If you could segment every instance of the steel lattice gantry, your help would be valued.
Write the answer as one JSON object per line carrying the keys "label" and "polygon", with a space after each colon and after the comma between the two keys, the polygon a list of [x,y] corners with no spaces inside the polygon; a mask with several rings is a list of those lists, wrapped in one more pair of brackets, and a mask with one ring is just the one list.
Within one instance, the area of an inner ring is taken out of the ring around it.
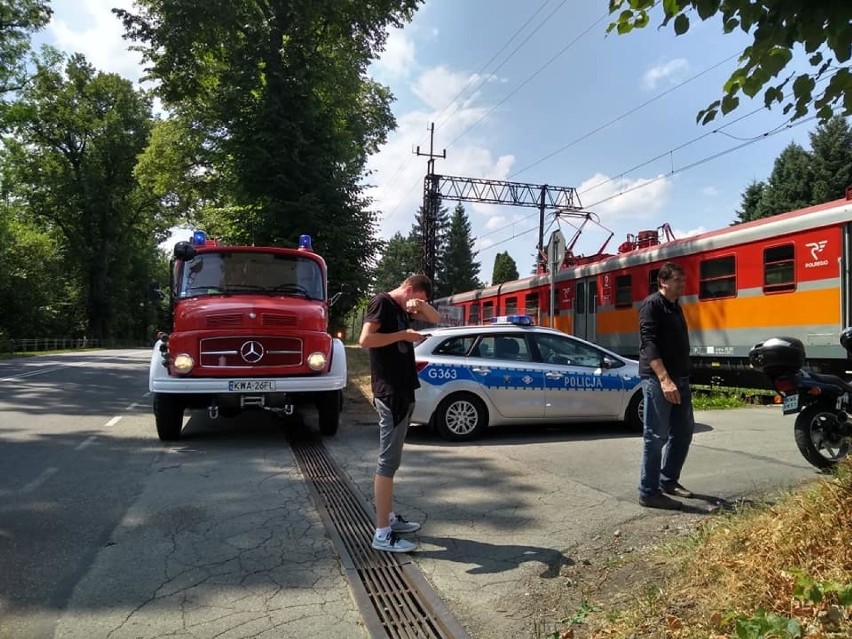
{"label": "steel lattice gantry", "polygon": [[542,261],[545,210],[578,210],[582,208],[576,188],[494,180],[440,175],[429,173],[424,180],[424,198],[425,228],[424,265],[426,274],[434,278],[436,249],[435,244],[435,224],[438,208],[442,200],[464,201],[519,206],[538,208],[540,212],[538,244],[538,261]]}

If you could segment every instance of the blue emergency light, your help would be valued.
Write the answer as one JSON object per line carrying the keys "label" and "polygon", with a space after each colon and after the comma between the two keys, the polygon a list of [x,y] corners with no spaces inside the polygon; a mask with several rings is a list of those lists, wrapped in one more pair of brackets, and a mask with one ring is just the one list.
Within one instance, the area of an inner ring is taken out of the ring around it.
{"label": "blue emergency light", "polygon": [[204,246],[206,241],[206,233],[202,230],[197,230],[193,232],[191,240],[191,244],[198,246]]}
{"label": "blue emergency light", "polygon": [[497,316],[491,318],[491,324],[510,324],[524,326],[533,326],[533,320],[531,316],[527,315],[513,314],[515,315]]}
{"label": "blue emergency light", "polygon": [[299,250],[305,250],[312,251],[312,243],[311,236],[307,234],[304,234],[299,236]]}

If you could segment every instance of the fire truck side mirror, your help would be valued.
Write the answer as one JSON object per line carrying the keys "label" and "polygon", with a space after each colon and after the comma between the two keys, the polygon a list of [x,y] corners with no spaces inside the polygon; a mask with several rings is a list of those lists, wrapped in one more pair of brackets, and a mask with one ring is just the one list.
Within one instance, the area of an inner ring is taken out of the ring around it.
{"label": "fire truck side mirror", "polygon": [[196,254],[196,249],[194,245],[187,241],[182,241],[175,244],[174,251],[174,257],[179,260],[188,260],[193,258]]}
{"label": "fire truck side mirror", "polygon": [[164,292],[162,291],[158,282],[153,280],[151,280],[148,285],[148,297],[150,301],[155,302],[161,301],[165,296]]}

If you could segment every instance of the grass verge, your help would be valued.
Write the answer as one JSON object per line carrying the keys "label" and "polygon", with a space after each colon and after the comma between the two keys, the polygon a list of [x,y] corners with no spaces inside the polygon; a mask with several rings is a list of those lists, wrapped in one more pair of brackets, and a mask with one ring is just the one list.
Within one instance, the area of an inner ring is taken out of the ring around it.
{"label": "grass verge", "polygon": [[577,636],[612,639],[644,638],[705,639],[845,639],[852,637],[852,460],[846,459],[833,476],[823,478],[770,504],[710,518],[687,540],[655,550],[652,560],[663,565],[663,577],[650,588],[646,582],[631,595],[629,604],[618,608],[603,606],[586,617],[582,632],[570,625],[547,638],[566,639]]}

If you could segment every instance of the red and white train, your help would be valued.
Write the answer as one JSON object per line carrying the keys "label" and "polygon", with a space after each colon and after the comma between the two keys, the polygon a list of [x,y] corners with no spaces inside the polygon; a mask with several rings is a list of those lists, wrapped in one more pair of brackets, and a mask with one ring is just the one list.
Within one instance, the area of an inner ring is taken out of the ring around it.
{"label": "red and white train", "polygon": [[[657,231],[639,233],[639,241],[622,244],[617,255],[601,254],[576,260],[567,259],[556,273],[537,275],[435,300],[436,306],[445,308],[444,315],[466,324],[486,323],[493,315],[530,314],[537,324],[554,327],[630,357],[638,355],[638,306],[647,295],[656,290],[657,271],[667,261],[677,262],[686,269],[686,289],[681,303],[690,328],[694,383],[765,387],[765,379],[749,366],[748,352],[756,342],[778,335],[797,337],[807,346],[808,366],[816,371],[844,375],[850,367],[845,350],[837,343],[841,329],[852,324],[852,302],[849,291],[852,261],[852,187],[842,199],[690,237],[660,242]],[[551,309],[551,287],[554,303]]]}

